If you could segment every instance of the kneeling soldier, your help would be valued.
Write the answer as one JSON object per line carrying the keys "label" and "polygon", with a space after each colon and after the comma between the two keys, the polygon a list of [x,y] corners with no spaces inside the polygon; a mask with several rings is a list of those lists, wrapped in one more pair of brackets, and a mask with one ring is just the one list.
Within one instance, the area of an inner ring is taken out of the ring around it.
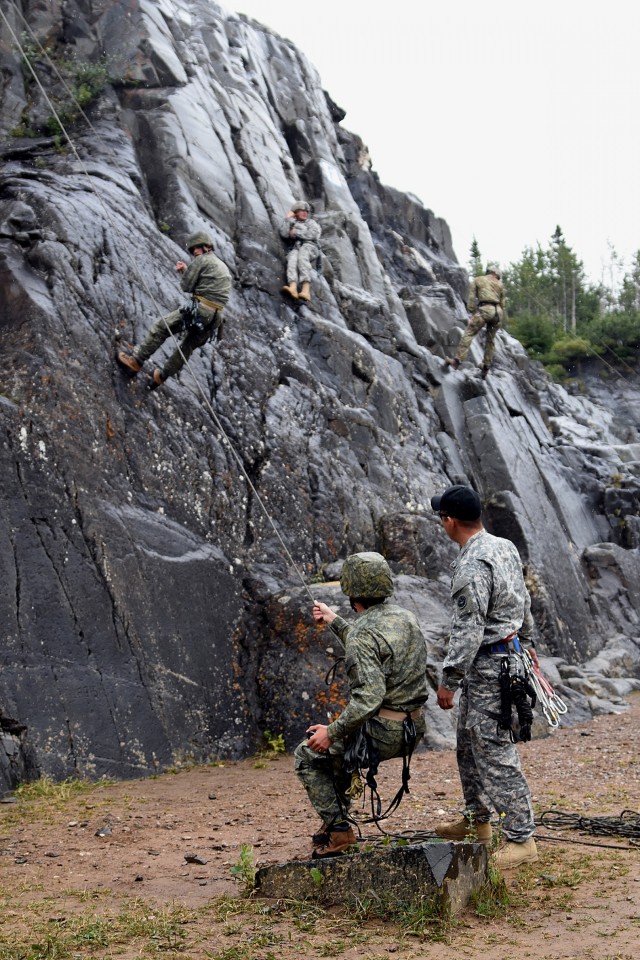
{"label": "kneeling soldier", "polygon": [[350,701],[337,718],[329,725],[313,724],[307,731],[307,738],[295,749],[295,771],[307,791],[311,803],[322,820],[322,827],[313,837],[314,844],[313,857],[331,857],[343,852],[357,840],[348,818],[351,775],[345,768],[345,750],[365,724],[370,743],[381,761],[406,755],[405,720],[413,721],[416,741],[424,737],[425,725],[422,708],[428,697],[426,673],[427,661],[426,641],[412,612],[385,601],[393,592],[391,572],[385,559],[379,553],[365,552],[349,556],[342,567],[340,584],[358,618],[351,624],[318,601],[313,608],[314,619],[329,625],[345,646],[345,663],[350,689]]}

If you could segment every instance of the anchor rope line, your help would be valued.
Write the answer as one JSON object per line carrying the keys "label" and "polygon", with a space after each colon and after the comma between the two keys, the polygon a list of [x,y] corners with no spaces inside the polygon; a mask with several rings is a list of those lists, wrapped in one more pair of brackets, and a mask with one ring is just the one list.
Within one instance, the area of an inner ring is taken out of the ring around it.
{"label": "anchor rope line", "polygon": [[[621,374],[619,370],[606,360],[607,359],[592,346],[589,351],[594,355],[612,371],[620,377],[627,385],[632,386],[631,382]],[[599,340],[603,347],[609,350],[619,362],[627,366],[629,370],[633,370],[618,354],[603,341]]]}
{"label": "anchor rope line", "polygon": [[[169,325],[144,277],[133,260],[132,269],[137,279],[148,295],[157,313],[161,315],[170,337],[192,378],[196,389],[187,386],[195,396],[199,395],[237,466],[277,539],[287,560],[295,572],[310,600],[315,604],[315,599],[308,586],[298,565],[293,558],[269,511],[244,466],[241,456],[236,450],[192,368],[189,360],[182,351],[180,344]],[[104,213],[106,221],[115,233],[115,227],[108,208],[95,186],[86,165],[81,158],[71,137],[40,80],[20,41],[1,7],[0,14],[14,42],[58,124],[71,150],[87,180],[90,190],[94,195]],[[55,68],[46,50],[42,49],[48,62]],[[82,110],[71,90],[70,94]],[[16,9],[13,0],[10,0],[12,7]]]}
{"label": "anchor rope line", "polygon": [[[370,845],[380,845],[385,846],[391,841],[406,844],[441,843],[445,842],[433,831],[414,831],[408,830],[393,832],[384,830],[377,821],[365,820],[359,820],[352,817],[349,822],[358,830],[358,842]],[[629,846],[577,839],[573,838],[548,836],[536,832],[534,839],[538,842],[546,842],[562,844],[569,844],[614,850],[621,852],[637,852],[637,844],[631,840]],[[373,822],[379,832],[375,834],[363,834],[361,827]],[[477,842],[470,838],[469,843]]]}
{"label": "anchor rope line", "polygon": [[[636,851],[640,845],[640,813],[632,810],[623,810],[619,816],[598,816],[592,817],[551,809],[542,812],[536,819],[536,827],[543,827],[550,831],[570,831],[595,836],[625,839],[629,842],[627,846],[590,840],[547,835],[536,832],[535,837],[536,841],[573,844],[627,852]],[[410,830],[390,831],[384,830],[376,818],[361,819],[350,815],[350,822],[357,828],[360,842],[375,843],[383,843],[389,839],[414,844],[441,840],[434,831],[414,831]],[[361,827],[373,824],[378,830],[378,835],[363,835]]]}

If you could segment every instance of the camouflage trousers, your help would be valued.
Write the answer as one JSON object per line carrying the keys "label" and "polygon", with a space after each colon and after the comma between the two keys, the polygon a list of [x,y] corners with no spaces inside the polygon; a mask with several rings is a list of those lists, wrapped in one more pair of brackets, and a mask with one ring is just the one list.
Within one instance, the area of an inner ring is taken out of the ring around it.
{"label": "camouflage trousers", "polygon": [[519,754],[507,731],[497,729],[496,717],[501,713],[499,677],[502,657],[480,654],[476,659],[463,685],[459,706],[457,733],[457,760],[467,813],[478,822],[489,822],[492,810],[498,814],[500,828],[507,839],[514,842],[524,842],[533,835],[535,827],[530,790],[521,768]]}
{"label": "camouflage trousers", "polygon": [[466,357],[472,341],[482,328],[486,326],[486,337],[483,361],[484,366],[489,367],[493,359],[495,348],[495,338],[501,322],[501,308],[496,308],[493,317],[488,319],[479,312],[475,314],[470,320],[461,338],[456,355],[458,360],[463,361]]}
{"label": "camouflage trousers", "polygon": [[292,247],[287,256],[286,273],[287,283],[296,283],[311,282],[312,268],[318,256],[318,249],[314,243],[302,243],[301,245]]}
{"label": "camouflage trousers", "polygon": [[[210,338],[212,334],[212,329],[217,327],[221,321],[221,311],[216,311],[200,305],[199,311],[205,325],[202,331],[189,330],[183,340],[163,366],[161,373],[164,380],[175,375],[180,371],[195,349],[205,344]],[[177,337],[183,333],[183,320],[179,309],[164,317],[157,320],[152,326],[143,342],[134,352],[135,358],[142,364],[154,354],[171,334]]]}
{"label": "camouflage trousers", "polygon": [[[346,793],[351,783],[351,774],[347,774],[344,768],[344,753],[345,745],[343,741],[334,741],[328,754],[319,754],[308,747],[305,738],[294,751],[295,772],[305,788],[312,806],[322,820],[328,824],[341,820],[350,809],[351,799]],[[403,756],[403,725],[401,721],[375,717],[368,721],[370,736],[376,746],[381,761]],[[421,717],[415,721],[418,742],[425,734],[425,720]]]}

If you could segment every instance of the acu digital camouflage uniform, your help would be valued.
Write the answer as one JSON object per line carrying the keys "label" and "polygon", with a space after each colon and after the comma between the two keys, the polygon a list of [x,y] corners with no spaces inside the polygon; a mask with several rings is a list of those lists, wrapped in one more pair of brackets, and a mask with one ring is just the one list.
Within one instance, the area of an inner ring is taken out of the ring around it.
{"label": "acu digital camouflage uniform", "polygon": [[[329,825],[344,818],[351,802],[345,791],[350,787],[351,775],[345,772],[343,763],[346,744],[365,722],[382,760],[403,756],[403,719],[387,719],[376,715],[381,707],[404,713],[417,712],[428,699],[426,674],[427,656],[426,642],[414,614],[395,605],[384,602],[370,607],[351,624],[338,615],[330,626],[345,646],[345,663],[350,689],[350,700],[344,710],[326,729],[332,742],[329,753],[321,754],[311,749],[305,739],[295,750],[295,771],[309,795],[310,802],[325,824]],[[421,712],[414,719],[418,741],[425,735],[425,722]],[[379,555],[366,553],[353,556],[374,557]],[[348,584],[343,583],[343,591],[347,592]]]}
{"label": "acu digital camouflage uniform", "polygon": [[291,244],[286,263],[286,278],[288,283],[300,284],[311,281],[311,275],[312,269],[317,260],[320,250],[318,241],[321,235],[321,228],[317,221],[310,217],[305,220],[298,220],[290,218],[284,218],[280,227],[280,236]]}
{"label": "acu digital camouflage uniform", "polygon": [[[189,330],[180,345],[180,350],[176,349],[165,364],[161,372],[162,381],[175,375],[180,371],[195,349],[205,344],[222,325],[222,312],[229,300],[232,282],[231,274],[228,267],[211,250],[194,258],[182,276],[181,287],[184,292],[189,293],[198,301],[198,311],[203,323],[203,330]],[[183,319],[179,308],[154,323],[142,344],[132,352],[135,359],[141,365],[156,352],[170,335],[177,335],[183,333]],[[211,246],[211,238],[205,233],[195,233],[188,241],[190,250],[199,245]]]}
{"label": "acu digital camouflage uniform", "polygon": [[524,582],[520,557],[514,543],[481,530],[469,539],[454,562],[451,589],[453,612],[449,647],[443,666],[442,686],[453,691],[462,682],[457,733],[457,760],[466,806],[466,816],[478,823],[489,823],[492,807],[501,817],[500,826],[506,838],[514,843],[524,843],[533,835],[535,826],[530,791],[521,767],[518,753],[507,730],[498,730],[496,718],[500,713],[500,669],[503,656],[488,652],[488,646],[501,641],[517,632],[522,643],[530,640],[533,628],[529,595]]}
{"label": "acu digital camouflage uniform", "polygon": [[467,306],[471,318],[461,338],[455,358],[461,363],[466,357],[472,341],[482,328],[486,325],[486,338],[483,362],[483,367],[489,369],[494,355],[496,334],[505,314],[505,299],[504,288],[500,278],[493,273],[489,273],[474,278],[470,283]]}

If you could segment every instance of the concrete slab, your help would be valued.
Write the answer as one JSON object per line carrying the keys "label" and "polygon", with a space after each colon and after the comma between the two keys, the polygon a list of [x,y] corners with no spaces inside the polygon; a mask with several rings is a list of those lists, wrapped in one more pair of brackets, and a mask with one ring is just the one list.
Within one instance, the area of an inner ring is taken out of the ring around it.
{"label": "concrete slab", "polygon": [[415,902],[430,898],[437,909],[445,909],[454,914],[459,912],[488,879],[488,855],[485,845],[472,843],[429,842],[420,844],[381,846],[369,851],[323,860],[298,861],[263,867],[256,875],[256,888],[260,895],[276,899],[312,899],[324,905],[329,905],[367,897],[385,902]]}

